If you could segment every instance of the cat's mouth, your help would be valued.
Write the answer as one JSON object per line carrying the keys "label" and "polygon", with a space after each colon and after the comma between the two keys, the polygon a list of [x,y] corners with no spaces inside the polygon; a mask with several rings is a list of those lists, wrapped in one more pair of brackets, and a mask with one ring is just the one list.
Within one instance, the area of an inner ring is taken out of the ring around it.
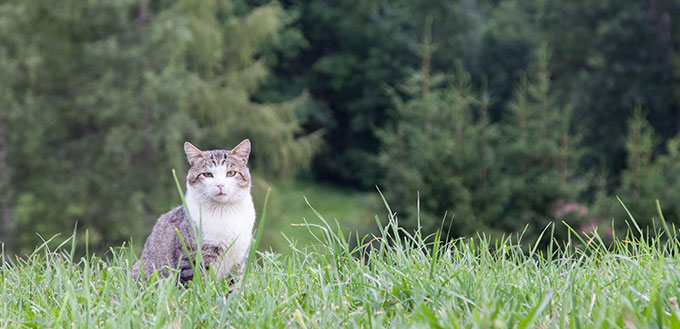
{"label": "cat's mouth", "polygon": [[212,198],[213,202],[216,202],[222,204],[229,202],[230,198],[230,196],[224,193],[217,193],[219,194],[215,194]]}

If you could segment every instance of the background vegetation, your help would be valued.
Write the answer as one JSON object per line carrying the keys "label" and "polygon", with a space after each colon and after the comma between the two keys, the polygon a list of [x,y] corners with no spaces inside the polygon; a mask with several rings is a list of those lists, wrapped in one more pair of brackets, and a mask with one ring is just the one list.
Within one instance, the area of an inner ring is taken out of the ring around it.
{"label": "background vegetation", "polygon": [[[103,250],[131,239],[141,243],[157,217],[178,202],[170,171],[174,167],[182,178],[187,166],[180,146],[185,139],[203,148],[228,148],[246,137],[252,138],[256,197],[269,185],[275,186],[271,213],[280,215],[267,236],[278,251],[287,243],[277,231],[301,234],[288,225],[309,216],[300,193],[328,208],[326,215],[338,218],[345,227],[365,232],[375,228],[362,215],[375,207],[374,185],[379,186],[407,229],[416,227],[419,219],[425,233],[435,231],[446,217],[445,228],[451,238],[483,231],[493,236],[524,231],[527,237],[536,237],[549,221],[564,220],[577,230],[601,229],[604,233],[621,228],[626,217],[615,196],[630,206],[642,226],[652,225],[658,198],[669,223],[679,223],[680,86],[680,3],[670,0],[539,1],[520,0],[435,1],[431,0],[287,0],[278,2],[255,0],[102,0],[92,1],[6,0],[0,2],[0,236],[7,252],[27,253],[41,240],[57,233],[88,230],[92,250]],[[556,226],[555,237],[565,239],[568,233],[565,226]]]}

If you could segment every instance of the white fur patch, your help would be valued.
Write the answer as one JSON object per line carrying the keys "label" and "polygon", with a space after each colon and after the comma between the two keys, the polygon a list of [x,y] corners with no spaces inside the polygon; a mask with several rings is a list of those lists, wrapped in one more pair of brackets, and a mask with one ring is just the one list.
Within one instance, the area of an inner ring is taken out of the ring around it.
{"label": "white fur patch", "polygon": [[221,278],[227,276],[235,265],[241,263],[246,256],[252,240],[252,233],[255,220],[255,211],[249,188],[235,193],[245,193],[233,203],[220,203],[201,197],[201,193],[196,191],[189,186],[185,198],[190,217],[196,225],[197,229],[201,228],[203,244],[220,245],[228,249],[222,257],[222,264],[217,271],[217,275]]}

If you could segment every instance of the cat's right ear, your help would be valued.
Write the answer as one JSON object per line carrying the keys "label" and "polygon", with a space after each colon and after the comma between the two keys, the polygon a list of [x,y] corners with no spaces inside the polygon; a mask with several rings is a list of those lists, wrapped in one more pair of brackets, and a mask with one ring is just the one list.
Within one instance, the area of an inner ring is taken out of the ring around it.
{"label": "cat's right ear", "polygon": [[186,141],[184,144],[184,148],[187,158],[189,162],[192,166],[200,159],[205,157],[205,153],[204,153],[199,149],[190,143],[191,142]]}

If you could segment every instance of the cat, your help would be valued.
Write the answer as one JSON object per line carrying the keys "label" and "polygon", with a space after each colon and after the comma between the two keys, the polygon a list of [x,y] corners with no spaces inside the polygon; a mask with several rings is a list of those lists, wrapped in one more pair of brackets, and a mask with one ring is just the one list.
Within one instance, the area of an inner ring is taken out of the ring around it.
{"label": "cat", "polygon": [[[142,274],[147,277],[157,270],[166,278],[170,273],[169,269],[179,269],[179,282],[186,285],[193,278],[195,254],[197,242],[193,232],[201,232],[201,252],[204,267],[215,272],[218,278],[237,278],[242,274],[245,261],[252,239],[252,233],[255,220],[255,211],[251,193],[251,176],[247,166],[251,148],[250,140],[246,139],[231,150],[218,150],[202,151],[190,143],[185,141],[184,148],[190,166],[186,183],[185,206],[179,206],[162,215],[157,221],[144,245],[139,260],[135,262],[130,273],[135,279]],[[190,257],[186,254],[184,246],[189,250]],[[181,235],[181,240],[176,231]]]}

